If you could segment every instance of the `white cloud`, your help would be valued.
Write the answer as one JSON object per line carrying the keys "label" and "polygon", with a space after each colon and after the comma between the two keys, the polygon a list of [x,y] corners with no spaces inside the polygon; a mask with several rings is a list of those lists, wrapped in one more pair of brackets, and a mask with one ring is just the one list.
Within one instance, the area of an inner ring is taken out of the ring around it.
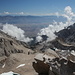
{"label": "white cloud", "polygon": [[10,13],[9,12],[5,12],[4,10],[4,14],[9,15]]}
{"label": "white cloud", "polygon": [[[61,22],[58,22],[54,21],[53,24],[51,24],[47,27],[40,30],[40,34],[39,32],[37,37],[40,36],[41,38],[41,35],[47,35],[48,37],[47,41],[50,41],[56,38],[57,37],[54,33],[59,31],[65,28],[65,27],[69,27],[68,26],[73,24],[75,21],[74,22],[75,18],[75,14],[72,12],[72,8],[69,6],[67,6],[67,8],[66,6],[64,10],[65,14],[61,14],[63,16],[67,18],[67,21],[65,23]],[[60,13],[57,12],[56,15],[59,16],[60,14]]]}
{"label": "white cloud", "polygon": [[6,33],[7,33],[13,37],[16,37],[17,39],[18,40],[26,42],[30,42],[32,39],[33,41],[33,39],[25,36],[25,34],[24,29],[23,31],[20,27],[19,29],[18,27],[11,24],[4,24],[3,26],[3,30],[2,31]]}
{"label": "white cloud", "polygon": [[69,22],[71,22],[75,17],[75,13],[72,12],[72,8],[70,6],[66,6],[68,7],[65,7],[64,12],[66,13],[62,15],[65,17],[66,17]]}
{"label": "white cloud", "polygon": [[28,15],[28,13],[20,12],[15,13],[3,11],[5,12],[1,13],[0,14],[1,15]]}
{"label": "white cloud", "polygon": [[23,12],[19,12],[21,13],[16,13],[20,15],[25,15],[25,13]]}
{"label": "white cloud", "polygon": [[38,42],[42,41],[42,37],[41,36],[37,36],[36,39],[37,43]]}
{"label": "white cloud", "polygon": [[60,16],[59,12],[56,12],[55,14],[58,18]]}
{"label": "white cloud", "polygon": [[75,14],[72,12],[72,8],[70,6],[66,6],[68,7],[65,7],[64,12],[69,15],[73,16]]}

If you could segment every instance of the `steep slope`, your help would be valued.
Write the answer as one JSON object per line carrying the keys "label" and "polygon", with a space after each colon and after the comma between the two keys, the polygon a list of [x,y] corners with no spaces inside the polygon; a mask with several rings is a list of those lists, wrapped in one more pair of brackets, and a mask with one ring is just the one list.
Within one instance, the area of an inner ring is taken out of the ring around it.
{"label": "steep slope", "polygon": [[10,36],[6,34],[1,31],[0,32],[0,56],[8,56],[12,53],[25,53],[23,52],[27,53],[28,49],[27,47],[26,49],[26,43],[22,42],[19,41],[14,38],[13,38]]}
{"label": "steep slope", "polygon": [[[22,75],[35,75],[36,73],[33,68],[32,65],[33,58],[35,55],[35,53],[34,55],[32,50],[28,48],[27,44],[24,42],[22,42],[18,40],[15,39],[17,38],[13,38],[10,36],[1,31],[0,32],[0,74],[5,72],[9,72],[12,71],[16,73],[18,73]],[[19,67],[17,66],[22,65],[24,66]],[[29,51],[29,55],[28,53]]]}
{"label": "steep slope", "polygon": [[64,39],[65,42],[70,44],[74,44],[75,42],[75,22],[74,24],[58,32],[55,34],[59,37],[58,38]]}

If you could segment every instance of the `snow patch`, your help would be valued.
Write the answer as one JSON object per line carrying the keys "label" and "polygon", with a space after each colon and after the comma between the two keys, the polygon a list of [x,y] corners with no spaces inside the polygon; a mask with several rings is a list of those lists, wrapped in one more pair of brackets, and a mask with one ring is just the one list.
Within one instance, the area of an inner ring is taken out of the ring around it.
{"label": "snow patch", "polygon": [[11,70],[10,72],[8,72],[0,74],[1,75],[20,75],[20,74],[12,72]]}
{"label": "snow patch", "polygon": [[25,66],[25,64],[20,64],[20,65],[15,68],[17,68]]}
{"label": "snow patch", "polygon": [[73,50],[72,49],[71,54],[75,56],[75,51]]}
{"label": "snow patch", "polygon": [[1,67],[4,68],[5,66],[5,62],[4,65]]}

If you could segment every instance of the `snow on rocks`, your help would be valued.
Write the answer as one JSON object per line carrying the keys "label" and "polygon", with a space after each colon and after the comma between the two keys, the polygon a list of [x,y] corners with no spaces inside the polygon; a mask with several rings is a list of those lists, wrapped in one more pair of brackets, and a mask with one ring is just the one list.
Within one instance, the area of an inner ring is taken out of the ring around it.
{"label": "snow on rocks", "polygon": [[4,68],[5,66],[5,62],[4,65],[1,67]]}
{"label": "snow on rocks", "polygon": [[20,65],[15,68],[19,68],[25,66],[25,64],[20,64]]}
{"label": "snow on rocks", "polygon": [[10,72],[8,72],[0,74],[1,75],[20,75],[20,74],[12,72],[11,70]]}

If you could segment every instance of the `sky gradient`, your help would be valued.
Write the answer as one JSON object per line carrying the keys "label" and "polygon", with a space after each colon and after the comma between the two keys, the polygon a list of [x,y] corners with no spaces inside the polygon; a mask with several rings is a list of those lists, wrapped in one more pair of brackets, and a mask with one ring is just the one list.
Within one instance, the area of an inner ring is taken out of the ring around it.
{"label": "sky gradient", "polygon": [[70,6],[73,10],[75,13],[75,0],[0,0],[0,15],[8,14],[17,15],[49,15],[47,14],[58,12],[63,13],[63,11],[66,6]]}

